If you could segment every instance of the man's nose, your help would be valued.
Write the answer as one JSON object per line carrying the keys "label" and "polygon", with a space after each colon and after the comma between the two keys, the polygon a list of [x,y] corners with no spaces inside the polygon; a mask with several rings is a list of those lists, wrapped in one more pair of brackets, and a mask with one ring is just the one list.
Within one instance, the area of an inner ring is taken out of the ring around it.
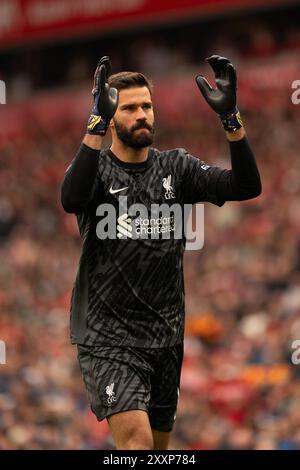
{"label": "man's nose", "polygon": [[147,116],[145,111],[141,106],[137,111],[136,120],[146,120],[147,118]]}

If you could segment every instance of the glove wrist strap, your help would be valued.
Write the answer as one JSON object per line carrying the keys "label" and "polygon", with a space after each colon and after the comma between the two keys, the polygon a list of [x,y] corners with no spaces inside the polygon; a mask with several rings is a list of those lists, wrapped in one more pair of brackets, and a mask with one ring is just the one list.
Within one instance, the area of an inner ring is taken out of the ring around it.
{"label": "glove wrist strap", "polygon": [[91,135],[97,135],[104,136],[106,133],[109,126],[110,120],[109,118],[103,117],[100,116],[95,114],[91,114],[88,121],[87,128],[87,133]]}
{"label": "glove wrist strap", "polygon": [[239,111],[236,107],[235,109],[230,112],[226,113],[220,114],[220,118],[224,128],[226,132],[235,132],[242,127],[243,124],[241,118]]}

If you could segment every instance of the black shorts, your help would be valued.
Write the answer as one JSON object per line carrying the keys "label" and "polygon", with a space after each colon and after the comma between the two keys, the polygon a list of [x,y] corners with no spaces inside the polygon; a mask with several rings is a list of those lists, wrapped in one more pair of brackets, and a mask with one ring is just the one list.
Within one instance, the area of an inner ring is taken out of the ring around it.
{"label": "black shorts", "polygon": [[155,430],[168,432],[172,430],[176,414],[180,382],[180,377],[183,354],[183,345],[179,344],[171,347],[146,349],[142,348],[112,347],[92,347],[78,345],[78,359],[92,410],[99,421],[121,411],[136,410],[145,410],[148,414],[151,427]]}

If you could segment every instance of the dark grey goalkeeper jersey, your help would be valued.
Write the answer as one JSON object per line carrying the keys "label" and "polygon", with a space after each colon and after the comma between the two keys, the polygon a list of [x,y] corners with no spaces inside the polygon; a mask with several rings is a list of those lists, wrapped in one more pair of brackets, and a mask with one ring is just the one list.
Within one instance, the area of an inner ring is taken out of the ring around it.
{"label": "dark grey goalkeeper jersey", "polygon": [[[135,164],[122,162],[109,150],[96,151],[82,144],[66,173],[62,188],[62,204],[66,211],[76,214],[83,244],[79,267],[72,295],[71,306],[71,343],[90,345],[110,345],[155,348],[170,346],[182,342],[184,326],[184,303],[183,254],[185,246],[184,229],[182,238],[174,238],[178,218],[161,212],[155,213],[153,208],[166,204],[165,208],[175,204],[184,211],[184,205],[207,201],[220,206],[227,200],[243,200],[258,196],[261,190],[260,178],[253,155],[246,139],[230,145],[232,170],[211,166],[190,155],[183,149],[160,151],[150,147],[146,162]],[[144,210],[131,212],[134,204],[142,204]]]}

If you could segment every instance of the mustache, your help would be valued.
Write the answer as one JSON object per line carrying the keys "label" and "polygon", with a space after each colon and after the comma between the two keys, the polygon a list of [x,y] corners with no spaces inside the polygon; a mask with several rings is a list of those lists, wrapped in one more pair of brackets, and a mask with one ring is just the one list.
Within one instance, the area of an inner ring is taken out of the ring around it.
{"label": "mustache", "polygon": [[149,123],[143,122],[141,122],[139,123],[134,126],[133,126],[131,130],[133,131],[141,129],[146,129],[152,132],[153,131],[153,127],[148,124]]}

